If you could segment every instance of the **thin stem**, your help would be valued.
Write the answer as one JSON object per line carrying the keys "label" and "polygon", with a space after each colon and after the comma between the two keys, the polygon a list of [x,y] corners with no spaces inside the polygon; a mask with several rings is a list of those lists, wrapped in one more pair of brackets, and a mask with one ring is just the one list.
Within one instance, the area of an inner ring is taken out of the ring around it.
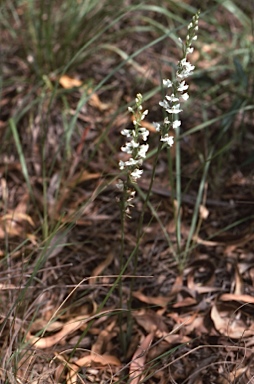
{"label": "thin stem", "polygon": [[176,229],[177,249],[178,260],[179,262],[181,251],[181,152],[179,136],[180,136],[180,128],[176,128],[175,130],[176,134],[175,146],[176,152],[176,198],[177,206],[175,210],[174,208],[175,216]]}
{"label": "thin stem", "polygon": [[[126,197],[124,196],[124,198],[121,202],[120,205],[121,205],[120,209],[121,215],[121,241],[120,256],[119,275],[120,277],[118,286],[119,300],[119,305],[120,309],[123,309],[123,286],[122,275],[124,267],[124,259],[125,237],[125,219],[126,219],[124,203]],[[119,328],[120,342],[124,357],[127,351],[127,347],[126,338],[123,329],[123,318],[124,314],[122,310],[121,312],[120,310],[118,319],[119,323]],[[125,196],[126,194],[126,189],[124,189],[124,194]]]}
{"label": "thin stem", "polygon": [[[158,147],[153,165],[151,179],[150,177],[150,182],[148,190],[143,204],[142,211],[140,217],[138,226],[137,239],[136,246],[134,250],[132,255],[134,258],[134,263],[133,276],[136,276],[137,272],[138,260],[138,255],[139,247],[142,236],[144,217],[145,212],[150,198],[151,193],[155,175],[156,168],[160,152],[161,152],[163,145],[161,141],[158,146]],[[135,277],[131,279],[130,290],[130,295],[128,303],[128,320],[127,324],[130,324],[129,328],[129,332],[131,332],[132,314],[131,316],[133,294],[134,286],[136,280]]]}

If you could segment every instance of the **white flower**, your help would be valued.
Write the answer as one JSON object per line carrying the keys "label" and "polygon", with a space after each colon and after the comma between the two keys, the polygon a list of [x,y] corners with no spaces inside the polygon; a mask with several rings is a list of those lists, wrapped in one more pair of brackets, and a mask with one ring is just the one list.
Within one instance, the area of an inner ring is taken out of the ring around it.
{"label": "white flower", "polygon": [[144,120],[145,116],[148,114],[148,110],[145,110],[142,114],[141,116],[141,120]]}
{"label": "white flower", "polygon": [[164,98],[164,100],[159,102],[159,105],[165,109],[169,108],[169,104]]}
{"label": "white flower", "polygon": [[136,96],[135,100],[137,105],[138,104],[140,103],[141,105],[142,100],[142,96],[139,92]]}
{"label": "white flower", "polygon": [[181,121],[179,120],[175,120],[172,124],[172,128],[175,129],[181,126]]}
{"label": "white flower", "polygon": [[160,123],[156,122],[153,122],[153,124],[157,132],[159,132],[161,130],[161,126]]}
{"label": "white flower", "polygon": [[121,159],[119,162],[119,169],[122,170],[124,169],[125,165],[125,164]]}
{"label": "white flower", "polygon": [[167,133],[163,138],[162,136],[160,140],[163,142],[165,142],[168,144],[166,145],[172,146],[174,143],[174,138],[173,136],[169,136]]}
{"label": "white flower", "polygon": [[140,178],[143,172],[143,170],[137,169],[136,169],[132,172],[131,173],[131,178],[134,180],[132,181],[136,181],[139,177]]}
{"label": "white flower", "polygon": [[141,161],[142,160],[136,159],[131,158],[124,163],[125,165],[125,167],[139,166]]}
{"label": "white flower", "polygon": [[189,96],[188,93],[185,93],[181,95],[181,97],[184,101],[188,100]]}
{"label": "white flower", "polygon": [[124,184],[122,180],[120,179],[119,179],[116,184],[116,187],[121,191],[125,190],[124,189]]}
{"label": "white flower", "polygon": [[122,151],[127,153],[130,154],[133,152],[133,149],[138,148],[139,144],[139,143],[133,140],[131,142],[127,142],[124,147],[123,145],[121,148]]}
{"label": "white flower", "polygon": [[167,88],[168,88],[172,87],[173,83],[171,80],[167,79],[163,79],[163,86]]}
{"label": "white flower", "polygon": [[149,132],[146,128],[142,127],[140,129],[139,127],[139,132],[141,137],[143,141],[147,141],[148,135],[149,137]]}
{"label": "white flower", "polygon": [[148,150],[149,146],[148,144],[144,144],[140,146],[138,152],[138,156],[142,158],[146,158],[146,154]]}
{"label": "white flower", "polygon": [[194,69],[195,69],[195,66],[189,63],[186,59],[186,57],[180,61],[180,62],[178,66],[178,70],[176,74],[178,78],[183,79],[189,76]]}
{"label": "white flower", "polygon": [[121,132],[121,134],[127,137],[131,137],[131,131],[128,129],[123,129]]}
{"label": "white flower", "polygon": [[177,105],[174,105],[170,108],[166,109],[166,111],[170,114],[177,114],[181,112],[183,110],[180,108],[180,104],[175,104]]}
{"label": "white flower", "polygon": [[178,102],[179,100],[180,99],[173,94],[171,94],[171,96],[166,95],[166,99],[171,102]]}
{"label": "white flower", "polygon": [[194,49],[193,47],[188,47],[186,50],[186,54],[190,54],[193,53]]}
{"label": "white flower", "polygon": [[188,83],[187,85],[185,81],[181,81],[183,82],[180,82],[177,88],[178,93],[179,92],[183,92],[183,91],[188,89],[189,87]]}

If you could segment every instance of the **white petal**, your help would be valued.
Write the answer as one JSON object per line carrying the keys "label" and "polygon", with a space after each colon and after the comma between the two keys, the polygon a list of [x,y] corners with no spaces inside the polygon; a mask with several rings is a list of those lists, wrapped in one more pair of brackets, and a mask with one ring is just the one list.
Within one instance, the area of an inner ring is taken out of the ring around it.
{"label": "white petal", "polygon": [[181,109],[180,108],[180,104],[175,104],[177,105],[173,105],[172,108],[170,108],[166,109],[167,112],[171,114],[177,114],[181,112],[183,110]]}
{"label": "white petal", "polygon": [[188,93],[185,93],[181,95],[181,97],[184,101],[188,100],[189,96]]}
{"label": "white petal", "polygon": [[169,97],[167,94],[166,98],[168,101],[173,102],[178,102],[179,101],[179,97],[178,99],[174,94],[171,94]]}
{"label": "white petal", "polygon": [[166,145],[172,146],[174,143],[174,137],[172,136],[168,136],[168,134],[167,134],[163,137],[161,137],[161,141],[165,142],[168,144]]}
{"label": "white petal", "polygon": [[154,122],[153,123],[153,124],[157,132],[159,132],[161,130],[161,126],[160,123]]}
{"label": "white petal", "polygon": [[175,120],[172,125],[173,129],[175,129],[181,126],[181,121],[179,120]]}
{"label": "white petal", "polygon": [[173,84],[171,80],[167,79],[163,79],[163,86],[167,88],[173,87],[172,86]]}

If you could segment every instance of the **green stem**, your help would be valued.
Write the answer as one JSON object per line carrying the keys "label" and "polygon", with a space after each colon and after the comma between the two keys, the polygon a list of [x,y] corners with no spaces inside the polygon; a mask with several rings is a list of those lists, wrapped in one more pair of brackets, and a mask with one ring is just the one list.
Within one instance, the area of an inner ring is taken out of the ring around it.
{"label": "green stem", "polygon": [[135,278],[137,273],[138,261],[138,253],[143,230],[144,215],[150,198],[151,193],[155,175],[156,167],[161,149],[162,151],[163,144],[164,143],[160,142],[157,150],[155,160],[153,166],[152,173],[149,186],[148,191],[145,198],[140,217],[138,227],[136,247],[135,248],[132,255],[134,259],[133,278],[131,279],[130,290],[130,294],[128,304],[128,319],[127,324],[129,325],[127,334],[128,332],[129,337],[131,336],[132,326],[132,312],[131,314],[132,308],[133,292],[136,279]]}
{"label": "green stem", "polygon": [[178,262],[179,260],[178,264],[181,268],[181,153],[179,135],[180,137],[180,130],[181,129],[177,128],[175,129],[176,135],[175,145],[176,151],[176,197],[177,205],[176,209],[174,209],[175,214],[176,230],[177,248]]}

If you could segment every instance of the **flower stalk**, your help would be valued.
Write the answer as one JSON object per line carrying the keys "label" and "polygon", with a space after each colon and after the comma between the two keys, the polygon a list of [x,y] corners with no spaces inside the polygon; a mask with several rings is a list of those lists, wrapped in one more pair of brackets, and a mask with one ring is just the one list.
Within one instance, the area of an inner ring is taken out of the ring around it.
{"label": "flower stalk", "polygon": [[183,51],[182,59],[177,63],[176,78],[172,81],[168,79],[163,79],[163,87],[171,91],[170,95],[166,94],[164,100],[159,102],[159,105],[166,111],[167,115],[162,124],[158,123],[154,123],[156,129],[161,135],[160,140],[171,147],[174,142],[174,137],[168,133],[171,127],[175,130],[181,126],[181,121],[178,116],[183,110],[181,104],[190,98],[187,91],[189,86],[184,79],[188,78],[193,72],[196,67],[187,61],[187,56],[194,51],[191,43],[197,39],[198,21],[200,12],[199,12],[193,16],[192,21],[188,26],[188,32],[185,43],[180,39],[182,46],[182,53]]}
{"label": "flower stalk", "polygon": [[123,195],[124,211],[128,217],[130,214],[130,207],[132,207],[132,200],[134,199],[136,192],[134,185],[141,176],[143,172],[142,165],[149,147],[147,143],[142,142],[146,142],[149,135],[149,131],[146,128],[142,127],[142,122],[147,114],[148,114],[148,110],[143,111],[142,102],[143,98],[141,94],[137,94],[136,99],[136,108],[129,107],[128,109],[133,115],[133,121],[134,129],[123,129],[121,132],[122,135],[126,137],[128,141],[121,148],[122,152],[129,155],[129,159],[125,161],[121,160],[119,162],[119,168],[126,171],[126,181],[124,182],[121,180],[118,181],[117,187],[124,192]]}

